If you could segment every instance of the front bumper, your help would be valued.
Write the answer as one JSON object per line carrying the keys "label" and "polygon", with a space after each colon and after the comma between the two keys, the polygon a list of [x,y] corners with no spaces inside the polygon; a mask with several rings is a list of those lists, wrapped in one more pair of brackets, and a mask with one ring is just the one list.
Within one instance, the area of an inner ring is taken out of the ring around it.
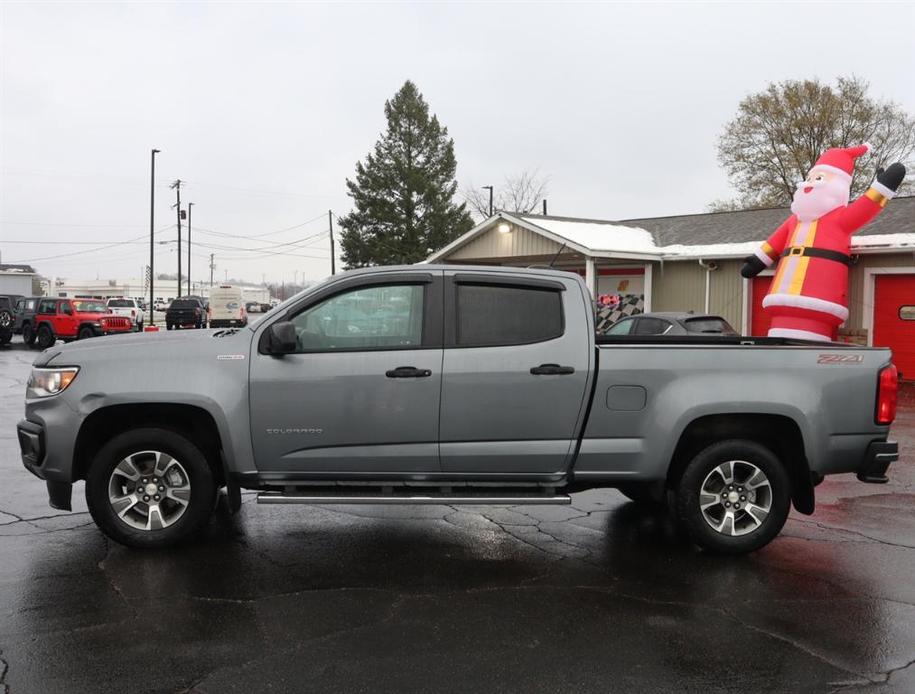
{"label": "front bumper", "polygon": [[47,479],[43,466],[46,456],[45,432],[42,425],[26,420],[21,420],[17,425],[17,434],[20,447],[21,457],[24,467],[37,477],[46,481],[50,506],[55,509],[68,511],[72,511],[72,486],[70,482]]}
{"label": "front bumper", "polygon": [[885,473],[891,464],[899,460],[898,443],[894,441],[876,441],[869,444],[865,456],[864,461],[857,471],[857,477],[861,482],[882,484],[890,481]]}

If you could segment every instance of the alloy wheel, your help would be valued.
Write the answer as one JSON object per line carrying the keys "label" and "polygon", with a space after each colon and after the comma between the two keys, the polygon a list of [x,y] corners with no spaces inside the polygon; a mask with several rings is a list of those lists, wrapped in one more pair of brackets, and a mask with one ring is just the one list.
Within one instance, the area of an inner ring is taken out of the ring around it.
{"label": "alloy wheel", "polygon": [[722,463],[710,471],[702,483],[699,495],[699,505],[703,518],[710,527],[720,534],[731,536],[739,536],[746,535],[758,529],[766,519],[772,507],[773,496],[771,484],[764,472],[754,464],[740,460],[733,460]]}
{"label": "alloy wheel", "polygon": [[109,502],[112,509],[120,520],[134,529],[152,531],[169,527],[180,519],[187,510],[191,496],[190,478],[181,463],[169,454],[159,451],[147,450],[130,454],[121,460],[114,468],[109,478],[108,491]]}

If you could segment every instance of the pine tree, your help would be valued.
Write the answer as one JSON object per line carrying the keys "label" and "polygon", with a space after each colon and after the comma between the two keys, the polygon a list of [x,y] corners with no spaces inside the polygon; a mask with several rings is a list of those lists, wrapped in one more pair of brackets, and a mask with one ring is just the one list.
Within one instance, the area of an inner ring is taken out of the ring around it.
{"label": "pine tree", "polygon": [[355,209],[340,219],[342,257],[347,269],[375,265],[409,264],[421,261],[474,226],[464,203],[456,205],[454,201],[457,185],[455,178],[456,168],[453,141],[435,115],[430,115],[428,105],[414,84],[408,80],[394,97],[385,104],[387,129],[363,162],[357,163],[355,181],[347,179],[348,194],[353,198]]}

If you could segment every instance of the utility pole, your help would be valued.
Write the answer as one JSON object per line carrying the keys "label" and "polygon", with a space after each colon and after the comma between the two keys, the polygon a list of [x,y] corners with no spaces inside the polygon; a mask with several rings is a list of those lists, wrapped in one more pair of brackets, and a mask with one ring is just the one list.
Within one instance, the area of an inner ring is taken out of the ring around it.
{"label": "utility pole", "polygon": [[192,294],[191,273],[191,221],[192,206],[196,203],[190,202],[187,205],[187,239],[188,237],[187,266],[188,296]]}
{"label": "utility pole", "polygon": [[489,190],[489,216],[491,217],[493,214],[493,193],[494,187],[491,185],[487,186],[484,186],[480,189]]}
{"label": "utility pole", "polygon": [[212,252],[210,255],[210,288],[212,289],[214,281],[213,278],[213,274],[215,267],[214,259],[214,255]]}
{"label": "utility pole", "polygon": [[331,272],[332,276],[335,275],[335,253],[333,229],[333,214],[331,210],[328,211],[328,216],[330,235],[330,250]]}
{"label": "utility pole", "polygon": [[161,151],[153,148],[151,151],[151,176],[150,199],[150,239],[149,284],[150,298],[149,307],[150,315],[149,326],[154,325],[154,247],[154,212],[155,190],[155,155]]}
{"label": "utility pole", "polygon": [[177,241],[178,263],[177,286],[177,297],[181,296],[182,287],[181,248],[181,228],[182,212],[180,206],[180,190],[181,182],[178,178],[170,187],[176,190],[177,201],[174,207],[177,211],[177,223],[178,237]]}

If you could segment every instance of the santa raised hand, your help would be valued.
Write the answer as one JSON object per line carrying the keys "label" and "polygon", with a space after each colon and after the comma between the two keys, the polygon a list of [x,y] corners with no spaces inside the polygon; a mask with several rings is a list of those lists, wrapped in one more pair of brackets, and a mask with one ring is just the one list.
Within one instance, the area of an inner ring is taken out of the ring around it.
{"label": "santa raised hand", "polygon": [[838,326],[848,318],[847,293],[851,236],[875,217],[895,194],[907,172],[900,162],[879,171],[873,185],[859,198],[849,205],[850,188],[856,159],[871,149],[865,144],[855,147],[830,149],[821,155],[804,180],[798,184],[791,207],[792,214],[744,264],[740,273],[747,278],[754,277],[765,268],[778,263],[770,289],[762,305],[772,319],[768,336],[825,341],[835,340]]}

